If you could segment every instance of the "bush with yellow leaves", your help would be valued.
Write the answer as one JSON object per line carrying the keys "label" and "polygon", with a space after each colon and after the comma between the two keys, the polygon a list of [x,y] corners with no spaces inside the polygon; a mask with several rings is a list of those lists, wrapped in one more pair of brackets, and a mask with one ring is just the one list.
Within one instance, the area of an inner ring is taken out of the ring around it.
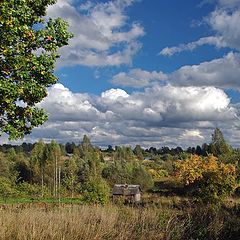
{"label": "bush with yellow leaves", "polygon": [[236,167],[232,164],[225,164],[221,162],[215,157],[212,155],[205,157],[195,155],[191,155],[190,157],[185,160],[178,160],[176,163],[176,175],[179,180],[186,186],[190,193],[199,198],[205,202],[217,202],[222,200],[226,197],[231,195],[234,191],[237,186],[236,181]]}

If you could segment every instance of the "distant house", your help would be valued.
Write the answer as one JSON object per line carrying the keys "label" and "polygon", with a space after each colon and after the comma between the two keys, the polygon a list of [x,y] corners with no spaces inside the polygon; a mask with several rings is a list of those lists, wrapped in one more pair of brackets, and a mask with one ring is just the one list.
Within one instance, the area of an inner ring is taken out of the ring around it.
{"label": "distant house", "polygon": [[113,200],[114,200],[122,196],[126,200],[133,202],[139,202],[141,199],[141,190],[140,185],[136,185],[120,184],[115,184],[112,191],[112,196]]}

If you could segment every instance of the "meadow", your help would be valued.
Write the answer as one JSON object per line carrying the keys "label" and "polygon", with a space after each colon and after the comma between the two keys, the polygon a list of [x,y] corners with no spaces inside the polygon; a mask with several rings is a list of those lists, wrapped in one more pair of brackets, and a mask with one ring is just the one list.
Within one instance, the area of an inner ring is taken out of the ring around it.
{"label": "meadow", "polygon": [[221,205],[204,205],[193,203],[189,200],[174,196],[175,197],[158,197],[157,201],[143,202],[139,204],[114,204],[110,203],[106,205],[66,204],[65,202],[60,204],[43,202],[1,204],[0,209],[0,239],[7,240],[46,240],[57,239],[66,240],[80,239],[84,240],[117,239],[126,240],[130,239],[137,240],[143,240],[147,239],[154,240],[167,240],[200,239],[238,240],[240,232],[240,210],[239,203],[231,200]]}
{"label": "meadow", "polygon": [[[83,137],[82,143],[78,145],[70,144],[61,145],[54,141],[47,143],[40,141],[34,144],[24,144],[20,146],[3,145],[0,149],[0,240],[42,240],[71,240],[75,239],[92,240],[110,239],[134,240],[240,240],[240,166],[239,161],[240,151],[226,144],[219,129],[216,129],[215,138],[222,140],[194,148],[183,150],[179,148],[143,149],[138,145],[133,149],[128,146],[118,146],[103,150],[93,146],[87,136]],[[112,190],[114,184],[138,184],[141,188],[142,198],[140,202],[132,202],[124,195],[116,201],[112,202]]]}

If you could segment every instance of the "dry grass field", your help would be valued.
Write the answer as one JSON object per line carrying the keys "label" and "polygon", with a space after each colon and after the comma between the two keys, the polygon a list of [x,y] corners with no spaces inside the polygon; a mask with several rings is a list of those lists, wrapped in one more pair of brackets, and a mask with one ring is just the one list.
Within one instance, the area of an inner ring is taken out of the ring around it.
{"label": "dry grass field", "polygon": [[240,232],[240,208],[238,203],[234,203],[222,206],[206,205],[191,205],[191,203],[178,197],[159,197],[154,204],[149,203],[144,205],[133,206],[120,204],[116,205],[110,204],[104,206],[98,205],[63,204],[45,203],[36,203],[4,204],[0,205],[0,240],[103,240],[189,240],[239,240]]}
{"label": "dry grass field", "polygon": [[144,208],[118,207],[112,206],[70,206],[50,208],[47,205],[26,207],[22,205],[16,205],[11,207],[9,206],[1,210],[0,217],[0,239],[5,240],[40,240],[63,239],[70,240],[79,239],[87,240],[110,239],[140,239],[144,240],[149,239],[166,239],[165,233],[169,223],[173,217],[175,211],[171,210],[163,210],[161,211],[152,209]]}

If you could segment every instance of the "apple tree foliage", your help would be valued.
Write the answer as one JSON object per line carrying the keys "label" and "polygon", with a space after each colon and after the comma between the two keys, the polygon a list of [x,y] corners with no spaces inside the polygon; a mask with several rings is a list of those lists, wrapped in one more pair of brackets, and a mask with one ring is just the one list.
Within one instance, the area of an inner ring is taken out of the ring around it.
{"label": "apple tree foliage", "polygon": [[10,139],[15,139],[20,138],[31,132],[33,128],[42,124],[47,120],[47,115],[43,109],[37,107],[36,104],[42,101],[47,95],[47,88],[56,82],[57,78],[54,74],[55,63],[59,55],[57,52],[60,47],[67,45],[69,40],[72,36],[68,31],[68,24],[60,18],[56,19],[46,18],[47,7],[55,3],[55,0],[0,0],[0,135],[4,133],[8,134]]}

